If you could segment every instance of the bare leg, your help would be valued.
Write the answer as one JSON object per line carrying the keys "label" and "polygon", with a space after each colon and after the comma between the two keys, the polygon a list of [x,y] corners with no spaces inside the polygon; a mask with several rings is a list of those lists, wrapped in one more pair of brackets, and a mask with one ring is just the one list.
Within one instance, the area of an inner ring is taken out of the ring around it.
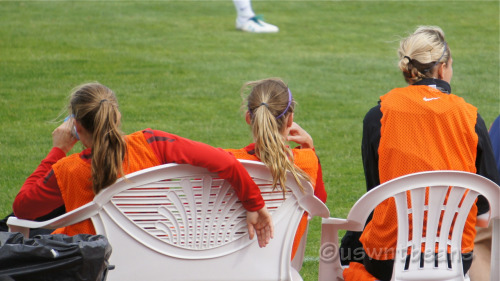
{"label": "bare leg", "polygon": [[488,228],[483,228],[477,227],[477,234],[475,239],[474,252],[474,257],[472,265],[469,271],[469,276],[472,281],[490,281],[491,263],[491,254],[492,232],[492,228],[491,223]]}

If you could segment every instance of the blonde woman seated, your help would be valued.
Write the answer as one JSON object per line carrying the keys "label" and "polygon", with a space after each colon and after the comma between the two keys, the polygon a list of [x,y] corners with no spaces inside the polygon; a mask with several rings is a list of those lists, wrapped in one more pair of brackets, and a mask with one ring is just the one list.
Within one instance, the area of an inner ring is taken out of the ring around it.
{"label": "blonde woman seated", "polygon": [[[362,155],[366,181],[368,191],[383,183],[404,175],[425,171],[440,170],[454,170],[475,173],[486,177],[498,183],[498,175],[486,126],[477,109],[462,98],[452,93],[450,84],[453,74],[453,61],[450,47],[441,28],[433,26],[423,26],[417,28],[414,33],[401,40],[398,51],[399,67],[408,86],[395,88],[380,97],[379,103],[366,114],[363,123]],[[357,242],[355,233],[348,231],[342,240],[341,249],[350,263],[349,268],[343,271],[344,280],[391,280],[397,250],[397,226],[395,200],[388,199],[377,206]],[[464,227],[461,253],[463,272],[467,273],[471,265],[474,246],[476,216],[488,212],[489,206],[485,198],[480,196],[472,208]]]}
{"label": "blonde woman seated", "polygon": [[[286,185],[286,170],[291,171],[296,178],[306,179],[311,182],[315,190],[315,194],[321,201],[325,202],[327,196],[323,182],[321,166],[313,145],[313,140],[309,134],[293,121],[294,115],[295,101],[290,90],[284,82],[276,77],[247,83],[241,88],[244,95],[250,88],[250,92],[244,101],[247,111],[245,117],[246,121],[252,128],[254,142],[241,149],[226,149],[234,154],[236,158],[263,162],[270,170],[274,178],[273,187],[278,184],[282,186]],[[292,255],[293,259],[307,226],[307,214],[304,214],[299,225],[293,244]],[[288,148],[287,141],[292,141],[301,145],[293,149]]]}

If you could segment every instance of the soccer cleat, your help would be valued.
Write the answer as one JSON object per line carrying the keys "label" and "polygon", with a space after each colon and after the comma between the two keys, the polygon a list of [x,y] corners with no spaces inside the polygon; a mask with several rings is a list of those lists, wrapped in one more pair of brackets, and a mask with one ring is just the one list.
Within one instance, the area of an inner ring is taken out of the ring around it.
{"label": "soccer cleat", "polygon": [[237,18],[236,23],[236,28],[243,31],[247,32],[256,33],[275,33],[279,31],[278,27],[268,23],[264,22],[261,16],[255,16],[243,22],[240,22]]}

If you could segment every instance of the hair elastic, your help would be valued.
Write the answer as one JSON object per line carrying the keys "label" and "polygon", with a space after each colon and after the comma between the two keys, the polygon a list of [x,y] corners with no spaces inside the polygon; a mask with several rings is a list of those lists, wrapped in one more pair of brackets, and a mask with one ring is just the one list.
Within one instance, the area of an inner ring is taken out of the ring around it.
{"label": "hair elastic", "polygon": [[100,101],[100,105],[101,104],[106,101],[109,101],[107,99],[103,99]]}
{"label": "hair elastic", "polygon": [[267,108],[269,108],[269,105],[267,103],[263,102],[260,104],[262,106],[263,105]]}
{"label": "hair elastic", "polygon": [[281,114],[276,117],[276,119],[278,119],[282,117],[288,110],[291,104],[292,100],[293,99],[292,94],[289,88],[288,87],[288,91],[289,97],[287,107],[285,109]]}
{"label": "hair elastic", "polygon": [[411,62],[412,64],[412,59],[408,56],[404,56],[403,58],[407,58],[410,64]]}

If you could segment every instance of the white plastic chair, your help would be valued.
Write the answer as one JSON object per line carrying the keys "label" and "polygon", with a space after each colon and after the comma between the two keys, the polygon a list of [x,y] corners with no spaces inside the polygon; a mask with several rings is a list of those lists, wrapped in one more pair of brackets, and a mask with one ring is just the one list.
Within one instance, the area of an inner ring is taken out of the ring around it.
{"label": "white plastic chair", "polygon": [[243,164],[260,188],[268,209],[272,215],[275,229],[274,238],[265,248],[259,248],[256,238],[249,240],[246,223],[246,212],[229,183],[203,168],[188,165],[168,164],[147,169],[128,175],[126,180],[119,180],[96,196],[93,201],[71,212],[46,222],[34,222],[11,218],[8,223],[12,231],[27,233],[28,228],[55,228],[71,224],[91,217],[97,233],[105,235],[113,247],[110,264],[117,267],[108,273],[107,280],[149,280],[302,280],[299,274],[291,265],[291,251],[295,232],[303,212],[307,211],[312,216],[329,217],[328,208],[315,196],[311,185],[304,180],[305,192],[301,191],[290,173],[287,178],[286,200],[280,188],[273,191],[271,187],[272,179],[268,170],[262,163],[242,160]]}
{"label": "white plastic chair", "polygon": [[[471,173],[456,171],[430,171],[403,176],[380,185],[362,196],[351,209],[346,219],[330,218],[322,219],[322,232],[319,271],[319,280],[344,280],[342,276],[343,268],[340,263],[338,237],[338,230],[362,231],[369,215],[376,206],[389,197],[394,197],[397,206],[398,226],[397,248],[392,280],[468,280],[464,276],[461,261],[461,244],[463,228],[471,207],[479,193],[488,199],[491,210],[484,221],[478,221],[478,225],[484,227],[493,222],[492,263],[491,281],[500,281],[500,210],[499,206],[500,198],[500,187],[493,182],[481,176]],[[439,247],[439,253],[446,255],[447,247],[451,246],[451,269],[445,258],[438,259],[438,267],[435,266],[434,252],[436,243]],[[421,243],[425,243],[425,253],[433,253],[425,257],[423,267],[420,266]],[[408,215],[412,213],[413,221],[412,234],[413,240],[409,239]],[[405,269],[407,248],[411,248],[411,261],[408,269]],[[422,237],[422,230],[424,226],[424,212],[428,212],[426,229],[427,233],[426,237]],[[408,208],[406,191],[410,191],[412,209]],[[448,235],[455,214],[456,218],[450,240]],[[446,205],[444,205],[446,194],[452,186]],[[428,190],[428,204],[424,206],[426,190]],[[441,222],[440,236],[436,232]],[[463,204],[459,206],[463,197]],[[440,223],[441,211],[443,214]]]}

